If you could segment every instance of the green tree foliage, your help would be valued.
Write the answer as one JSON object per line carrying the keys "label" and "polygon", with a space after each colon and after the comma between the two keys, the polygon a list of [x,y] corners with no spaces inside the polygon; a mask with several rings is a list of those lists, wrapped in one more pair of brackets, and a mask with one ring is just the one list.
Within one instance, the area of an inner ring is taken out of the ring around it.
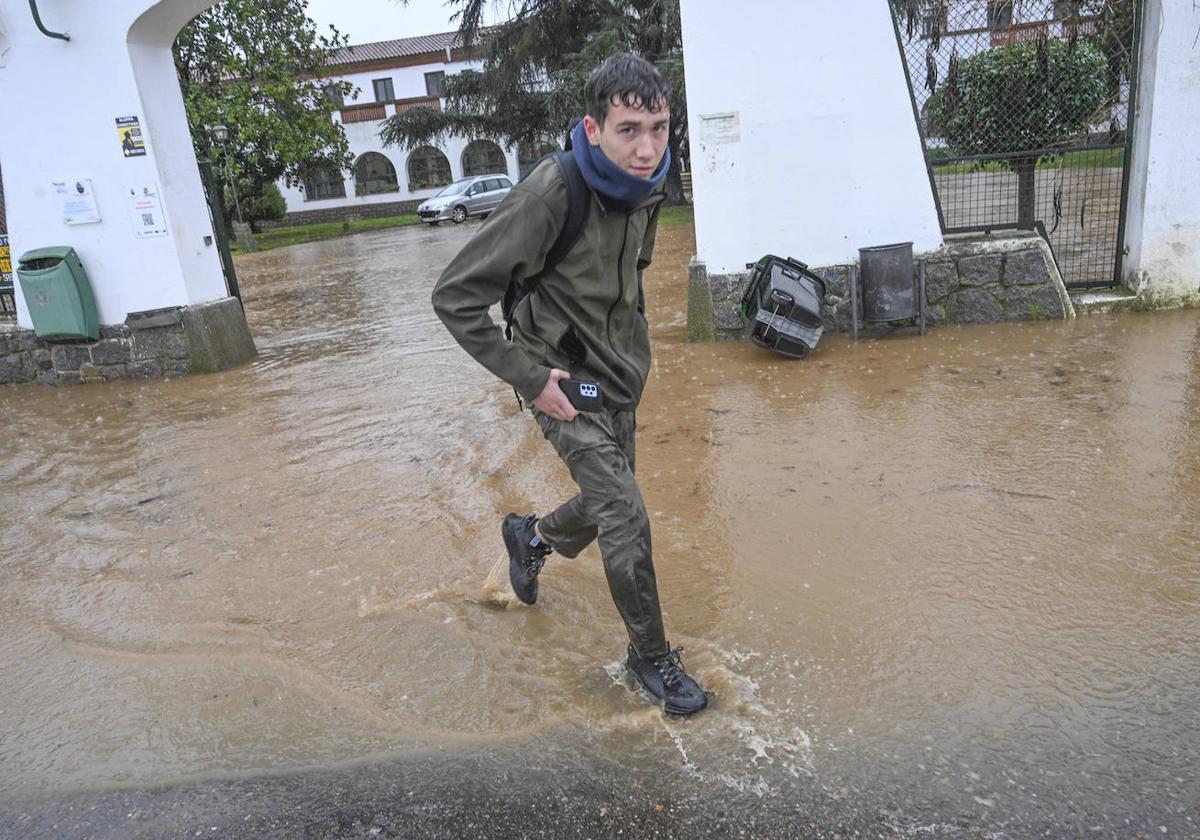
{"label": "green tree foliage", "polygon": [[[239,185],[239,203],[244,219],[257,229],[256,223],[262,221],[278,221],[286,215],[286,201],[276,184],[272,182],[263,183],[256,192],[254,183],[244,179]],[[225,205],[227,214],[233,214],[233,198],[228,186],[225,190]]]}
{"label": "green tree foliage", "polygon": [[1106,58],[1098,48],[1085,42],[1073,47],[1057,39],[994,48],[958,62],[936,99],[936,120],[953,149],[966,155],[1041,149],[1062,144],[1102,116],[1107,123]]}
{"label": "green tree foliage", "polygon": [[1081,36],[1086,37],[1099,48],[1105,57],[1107,69],[1107,80],[1109,95],[1114,98],[1119,94],[1122,81],[1130,79],[1132,74],[1136,12],[1136,0],[1061,0],[1068,44],[1074,45]]}
{"label": "green tree foliage", "polygon": [[1018,224],[1032,226],[1035,216],[1035,171],[1037,156],[1030,153],[1065,144],[1091,124],[1108,122],[1107,58],[1099,48],[1087,42],[1071,43],[1058,39],[1042,39],[1034,42],[994,48],[960,61],[952,61],[945,83],[931,99],[930,122],[938,127],[956,153],[964,155],[1014,153],[1006,161],[1018,173]]}
{"label": "green tree foliage", "polygon": [[[342,127],[330,119],[331,101],[351,93],[351,84],[323,79],[329,59],[347,40],[334,29],[324,36],[306,14],[306,0],[225,0],[191,21],[180,33],[174,47],[175,61],[197,157],[215,161],[218,179],[237,182],[243,213],[248,219],[247,206],[257,206],[279,178],[294,185],[315,169],[349,169],[352,159]],[[229,127],[230,137],[223,146],[212,131],[217,124]]]}
{"label": "green tree foliage", "polygon": [[680,170],[681,157],[686,154],[687,116],[678,0],[514,0],[509,22],[484,30],[481,26],[488,0],[448,0],[447,6],[458,6],[457,17],[465,43],[479,45],[484,67],[445,78],[446,109],[411,108],[385,121],[380,137],[384,144],[408,148],[440,143],[450,136],[491,138],[507,145],[532,144],[551,136],[563,145],[572,121],[586,113],[581,90],[588,74],[610,54],[632,50],[658,65],[671,89],[672,132],[669,141],[673,162],[667,185],[669,203],[683,203]]}

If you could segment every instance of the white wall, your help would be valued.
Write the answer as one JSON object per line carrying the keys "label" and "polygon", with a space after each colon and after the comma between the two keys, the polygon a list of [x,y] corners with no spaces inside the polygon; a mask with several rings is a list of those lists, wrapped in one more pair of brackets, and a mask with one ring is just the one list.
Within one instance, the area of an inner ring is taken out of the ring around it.
{"label": "white wall", "polygon": [[347,81],[359,89],[358,99],[347,98],[347,104],[366,104],[374,101],[373,79],[392,78],[395,99],[403,99],[427,96],[425,73],[444,71],[447,76],[457,74],[464,69],[481,67],[482,61],[461,61],[449,63],[441,62],[357,73],[349,73],[335,78]]}
{"label": "white wall", "polygon": [[[943,242],[888,5],[880,0],[846,0],[842,2],[743,2],[734,13],[726,0],[682,0],[682,11],[698,256],[712,273],[733,272],[766,253],[793,256],[815,266],[856,261],[858,247],[913,241],[916,252],[934,250]],[[702,115],[728,112],[737,114],[741,136],[734,142],[713,140]]]}
{"label": "white wall", "polygon": [[[5,118],[0,121],[0,164],[4,172],[9,232],[14,260],[27,250],[50,245],[70,245],[76,249],[92,283],[102,324],[123,322],[128,312],[202,302],[227,296],[216,247],[203,242],[212,233],[169,49],[180,26],[216,0],[105,0],[104,4],[43,0],[38,5],[47,28],[71,34],[70,42],[50,39],[36,30],[27,0],[0,0],[0,100],[5,104]],[[51,184],[53,180],[91,178],[102,221],[93,225],[65,225]],[[143,186],[156,186],[164,206],[169,236],[137,239],[129,190]],[[126,116],[139,116],[147,151],[146,156],[125,158],[114,120]],[[21,293],[17,295],[18,321],[23,326],[31,326]]]}
{"label": "white wall", "polygon": [[1198,135],[1197,106],[1200,102],[1200,53],[1195,44],[1200,27],[1200,8],[1190,0],[1147,0],[1146,5],[1126,232],[1127,256],[1123,267],[1127,284],[1148,299],[1169,303],[1186,301],[1200,302],[1200,141]]}

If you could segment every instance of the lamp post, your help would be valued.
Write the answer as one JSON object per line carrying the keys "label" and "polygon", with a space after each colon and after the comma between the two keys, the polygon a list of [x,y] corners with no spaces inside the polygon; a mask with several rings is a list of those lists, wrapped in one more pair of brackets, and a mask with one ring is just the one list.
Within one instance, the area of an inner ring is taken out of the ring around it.
{"label": "lamp post", "polygon": [[227,146],[226,145],[230,133],[228,127],[223,124],[215,126],[213,130],[218,141],[222,146],[227,178],[232,192],[237,220],[240,224],[244,222],[240,207],[236,185],[232,177],[229,165]]}

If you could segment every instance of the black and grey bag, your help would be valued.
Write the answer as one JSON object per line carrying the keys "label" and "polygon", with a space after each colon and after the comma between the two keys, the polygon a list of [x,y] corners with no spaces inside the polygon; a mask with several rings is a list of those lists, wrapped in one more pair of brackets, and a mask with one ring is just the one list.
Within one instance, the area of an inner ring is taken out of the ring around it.
{"label": "black and grey bag", "polygon": [[821,305],[826,291],[824,281],[808,269],[806,264],[793,259],[768,255],[748,266],[753,272],[742,298],[739,310],[747,322],[746,337],[755,344],[786,356],[803,358],[815,347],[823,332]]}

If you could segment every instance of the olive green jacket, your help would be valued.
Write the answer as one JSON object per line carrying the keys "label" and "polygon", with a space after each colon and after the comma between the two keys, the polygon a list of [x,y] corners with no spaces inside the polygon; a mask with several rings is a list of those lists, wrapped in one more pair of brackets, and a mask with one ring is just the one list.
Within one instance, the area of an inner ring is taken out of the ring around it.
{"label": "olive green jacket", "polygon": [[513,320],[513,341],[509,342],[488,311],[502,298],[511,278],[523,280],[539,273],[567,217],[567,188],[556,162],[547,159],[515,187],[442,273],[431,297],[436,314],[468,353],[530,402],[542,392],[552,367],[570,371],[573,377],[599,382],[606,407],[630,410],[639,403],[650,364],[650,348],[641,277],[651,258],[661,193],[656,193],[633,210],[607,210],[599,196],[589,189],[590,207],[586,223],[574,248],[536,283],[535,290],[518,303]]}

